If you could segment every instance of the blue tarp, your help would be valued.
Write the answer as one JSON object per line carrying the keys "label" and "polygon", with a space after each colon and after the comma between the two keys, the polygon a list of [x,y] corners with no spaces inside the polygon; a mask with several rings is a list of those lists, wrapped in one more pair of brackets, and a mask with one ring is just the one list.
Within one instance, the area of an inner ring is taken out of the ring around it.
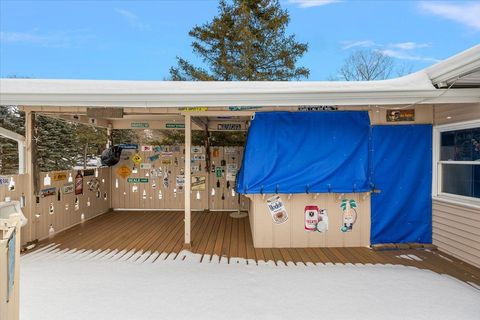
{"label": "blue tarp", "polygon": [[236,190],[242,194],[275,193],[296,193],[361,192],[370,190],[369,179],[369,146],[370,124],[368,113],[363,111],[335,111],[333,112],[279,112],[257,113],[249,129],[242,166],[238,175]]}
{"label": "blue tarp", "polygon": [[371,243],[405,243],[410,242],[431,243],[432,239],[431,179],[432,175],[432,125],[398,125],[396,126],[372,126],[372,147],[373,151],[372,158],[372,181],[380,193],[372,194],[371,209]]}

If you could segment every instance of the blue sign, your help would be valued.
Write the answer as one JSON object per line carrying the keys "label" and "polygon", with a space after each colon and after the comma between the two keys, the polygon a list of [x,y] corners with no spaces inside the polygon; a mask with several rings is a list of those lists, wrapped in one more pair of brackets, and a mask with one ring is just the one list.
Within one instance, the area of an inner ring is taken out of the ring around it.
{"label": "blue sign", "polygon": [[138,150],[138,145],[136,144],[121,144],[117,146],[121,147],[122,149],[129,150],[127,149],[134,150]]}

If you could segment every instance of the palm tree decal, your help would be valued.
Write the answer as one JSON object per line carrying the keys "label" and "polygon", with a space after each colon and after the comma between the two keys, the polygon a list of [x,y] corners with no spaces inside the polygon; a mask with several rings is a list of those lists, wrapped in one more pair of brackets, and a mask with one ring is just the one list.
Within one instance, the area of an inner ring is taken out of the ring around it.
{"label": "palm tree decal", "polygon": [[347,232],[352,230],[354,224],[357,218],[357,213],[355,209],[356,207],[357,209],[357,204],[355,200],[353,199],[342,199],[340,206],[343,212],[343,226],[341,227],[341,231],[343,232]]}

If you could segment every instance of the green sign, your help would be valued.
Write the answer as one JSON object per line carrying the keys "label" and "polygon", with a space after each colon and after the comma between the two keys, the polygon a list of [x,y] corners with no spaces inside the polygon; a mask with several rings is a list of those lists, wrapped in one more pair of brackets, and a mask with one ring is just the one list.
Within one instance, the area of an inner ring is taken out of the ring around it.
{"label": "green sign", "polygon": [[131,127],[134,128],[149,128],[149,123],[147,122],[131,122]]}
{"label": "green sign", "polygon": [[128,178],[127,181],[129,183],[148,183],[149,179],[147,178]]}
{"label": "green sign", "polygon": [[215,171],[216,175],[217,178],[221,178],[222,176],[223,171],[222,167],[216,167]]}
{"label": "green sign", "polygon": [[185,128],[185,124],[177,123],[167,123],[166,126],[167,129],[174,129],[178,128],[181,129]]}

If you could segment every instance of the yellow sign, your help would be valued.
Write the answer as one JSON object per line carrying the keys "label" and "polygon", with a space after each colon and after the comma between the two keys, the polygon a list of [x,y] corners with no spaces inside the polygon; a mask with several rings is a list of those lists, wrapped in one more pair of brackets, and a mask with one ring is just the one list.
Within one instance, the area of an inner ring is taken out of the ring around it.
{"label": "yellow sign", "polygon": [[182,107],[178,109],[181,111],[194,112],[201,112],[208,111],[208,107]]}
{"label": "yellow sign", "polygon": [[59,173],[54,173],[52,178],[54,182],[55,181],[62,181],[67,179],[67,173],[63,172]]}
{"label": "yellow sign", "polygon": [[132,158],[132,160],[136,165],[137,163],[137,165],[141,163],[142,159],[137,152]]}
{"label": "yellow sign", "polygon": [[117,175],[125,179],[127,177],[131,175],[131,169],[128,167],[124,165],[124,166],[118,168],[117,171]]}

